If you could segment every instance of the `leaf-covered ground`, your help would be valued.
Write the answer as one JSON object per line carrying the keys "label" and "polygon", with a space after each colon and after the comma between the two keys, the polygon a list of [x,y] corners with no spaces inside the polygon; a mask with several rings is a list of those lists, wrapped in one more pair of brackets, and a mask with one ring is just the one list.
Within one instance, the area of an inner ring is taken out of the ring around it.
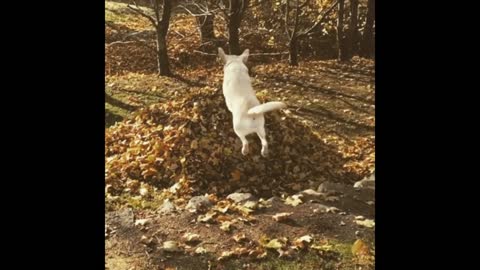
{"label": "leaf-covered ground", "polygon": [[[225,106],[221,90],[222,68],[215,57],[196,53],[199,41],[194,19],[183,14],[174,14],[169,35],[169,52],[175,78],[157,77],[155,61],[153,33],[147,21],[129,12],[125,5],[106,1],[106,138],[105,151],[107,268],[112,269],[210,269],[365,269],[373,267],[374,249],[373,228],[370,221],[374,219],[374,193],[369,189],[353,190],[353,183],[371,174],[374,169],[375,124],[374,65],[372,60],[357,58],[348,63],[341,64],[333,60],[304,59],[298,67],[289,67],[281,57],[251,57],[250,73],[260,101],[282,100],[288,105],[287,109],[266,115],[266,126],[271,153],[267,159],[260,156],[260,142],[254,135],[248,137],[252,147],[248,157],[240,154],[241,143],[233,133],[230,114]],[[211,204],[204,210],[193,212],[185,209],[191,199],[205,194]],[[249,192],[256,198],[250,203],[235,203],[224,198],[232,192]],[[318,190],[324,182],[340,184],[342,191]],[[293,213],[290,218],[279,223],[271,217],[281,213]],[[176,209],[172,212],[158,214],[170,204]],[[318,193],[306,196],[299,193],[309,189]],[[185,234],[199,241],[185,242]],[[268,51],[258,45],[250,51]],[[255,40],[245,39],[243,44],[255,44]],[[216,26],[217,34],[223,31],[222,26]],[[264,202],[273,197],[273,204]]]}

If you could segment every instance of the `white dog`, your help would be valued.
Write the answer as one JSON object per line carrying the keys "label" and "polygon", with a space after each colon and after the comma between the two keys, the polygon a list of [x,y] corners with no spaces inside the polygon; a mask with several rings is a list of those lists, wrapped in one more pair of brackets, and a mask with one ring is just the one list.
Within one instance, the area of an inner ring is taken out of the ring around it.
{"label": "white dog", "polygon": [[235,132],[242,142],[242,154],[245,155],[248,153],[248,141],[246,138],[247,134],[256,133],[261,140],[262,148],[261,152],[262,156],[266,157],[268,153],[268,146],[264,124],[265,120],[263,114],[267,112],[280,109],[287,106],[281,102],[270,102],[262,104],[258,100],[252,87],[250,78],[248,73],[248,69],[245,64],[249,55],[249,49],[245,50],[240,56],[232,55],[226,55],[222,48],[218,48],[219,55],[224,64],[224,71],[223,92],[227,106],[233,117],[233,126]]}

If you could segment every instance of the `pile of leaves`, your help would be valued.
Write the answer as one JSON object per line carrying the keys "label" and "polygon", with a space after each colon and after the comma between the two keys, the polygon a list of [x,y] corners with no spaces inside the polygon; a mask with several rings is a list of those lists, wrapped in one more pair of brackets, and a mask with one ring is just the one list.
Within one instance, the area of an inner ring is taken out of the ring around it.
{"label": "pile of leaves", "polygon": [[[233,132],[231,115],[225,105],[224,99],[219,89],[208,87],[196,88],[178,100],[149,106],[141,109],[130,119],[118,123],[107,129],[105,136],[106,177],[107,193],[118,194],[127,191],[132,194],[137,194],[142,191],[141,187],[161,189],[167,188],[179,194],[196,194],[213,193],[222,195],[241,190],[263,195],[275,195],[316,187],[323,181],[356,181],[363,177],[349,171],[341,154],[332,146],[325,144],[322,139],[308,127],[291,116],[289,109],[279,112],[272,112],[266,115],[266,127],[270,154],[266,159],[260,156],[261,143],[255,134],[247,136],[250,142],[250,152],[246,157],[241,154],[241,142]],[[260,97],[262,103],[267,101],[265,97]]]}

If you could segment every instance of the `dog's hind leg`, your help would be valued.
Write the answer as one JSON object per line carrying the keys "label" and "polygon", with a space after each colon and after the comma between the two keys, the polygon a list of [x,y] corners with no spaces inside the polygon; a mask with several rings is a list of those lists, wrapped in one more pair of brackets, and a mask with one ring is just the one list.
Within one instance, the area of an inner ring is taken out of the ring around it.
{"label": "dog's hind leg", "polygon": [[260,127],[262,128],[259,128],[257,132],[256,132],[261,141],[262,146],[261,153],[262,156],[265,157],[268,155],[268,143],[266,139],[266,133],[264,127]]}
{"label": "dog's hind leg", "polygon": [[249,144],[247,138],[246,140],[246,135],[241,133],[236,130],[234,130],[237,135],[240,139],[242,143],[242,150],[241,150],[243,155],[247,155],[249,151]]}

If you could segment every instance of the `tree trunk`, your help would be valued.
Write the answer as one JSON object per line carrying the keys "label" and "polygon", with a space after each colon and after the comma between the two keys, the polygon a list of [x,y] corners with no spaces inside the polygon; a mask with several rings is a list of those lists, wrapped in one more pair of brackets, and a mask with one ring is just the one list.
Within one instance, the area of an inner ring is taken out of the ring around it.
{"label": "tree trunk", "polygon": [[367,57],[372,57],[374,54],[375,48],[375,44],[373,32],[373,26],[375,19],[375,0],[368,0],[367,8],[368,8],[367,12],[367,16],[365,28],[361,42],[360,47],[360,52],[362,56]]}
{"label": "tree trunk", "polygon": [[229,12],[230,14],[228,23],[229,39],[228,41],[229,45],[229,53],[237,55],[241,54],[239,42],[239,29],[244,11],[245,11],[249,3],[249,0],[230,0],[230,5]]}
{"label": "tree trunk", "polygon": [[163,0],[163,10],[161,20],[158,24],[157,29],[157,48],[158,70],[160,75],[165,76],[171,76],[172,74],[169,66],[169,62],[168,58],[166,38],[168,31],[171,13],[171,0]]}
{"label": "tree trunk", "polygon": [[202,44],[210,41],[215,40],[214,27],[214,13],[209,15],[195,17],[197,18],[197,22],[199,29]]}
{"label": "tree trunk", "polygon": [[338,60],[340,61],[344,61],[348,59],[347,54],[345,48],[345,41],[343,29],[344,27],[343,21],[344,17],[344,0],[339,0],[338,3],[338,10],[337,29],[337,33],[338,53]]}
{"label": "tree trunk", "polygon": [[169,63],[167,51],[166,39],[164,36],[158,35],[157,42],[157,55],[158,71],[160,75],[165,76],[171,76],[171,72],[169,67]]}
{"label": "tree trunk", "polygon": [[289,64],[292,66],[298,66],[298,40],[296,36],[293,36],[290,41],[289,44]]}
{"label": "tree trunk", "polygon": [[358,51],[358,9],[359,1],[357,0],[350,0],[350,12],[351,18],[350,16],[349,33],[349,56],[350,58],[354,56]]}

